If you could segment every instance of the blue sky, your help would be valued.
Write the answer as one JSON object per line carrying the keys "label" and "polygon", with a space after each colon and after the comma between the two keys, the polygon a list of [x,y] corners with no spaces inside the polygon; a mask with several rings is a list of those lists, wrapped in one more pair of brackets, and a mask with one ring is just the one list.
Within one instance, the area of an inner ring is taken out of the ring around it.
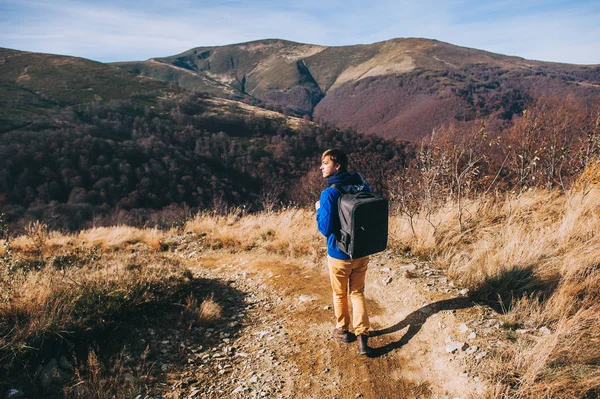
{"label": "blue sky", "polygon": [[194,47],[230,44],[266,38],[279,38],[300,42],[333,46],[371,43],[399,37],[425,37],[463,46],[531,59],[582,64],[600,64],[600,1],[496,0],[492,1],[452,0],[389,1],[385,0],[358,1],[354,0],[309,0],[290,2],[266,0],[227,0],[219,1],[197,0],[144,1],[86,0],[0,0],[0,46],[23,50],[78,56],[105,62],[145,59],[176,54]]}

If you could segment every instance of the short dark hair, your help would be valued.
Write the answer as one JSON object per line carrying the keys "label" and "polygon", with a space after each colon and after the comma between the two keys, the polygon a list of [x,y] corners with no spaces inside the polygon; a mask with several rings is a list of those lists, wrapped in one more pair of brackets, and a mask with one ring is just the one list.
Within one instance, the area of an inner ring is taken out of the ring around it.
{"label": "short dark hair", "polygon": [[345,152],[338,148],[332,148],[334,149],[329,149],[323,152],[321,159],[322,161],[325,157],[329,156],[331,160],[335,163],[340,165],[340,170],[346,170],[348,166],[348,158]]}

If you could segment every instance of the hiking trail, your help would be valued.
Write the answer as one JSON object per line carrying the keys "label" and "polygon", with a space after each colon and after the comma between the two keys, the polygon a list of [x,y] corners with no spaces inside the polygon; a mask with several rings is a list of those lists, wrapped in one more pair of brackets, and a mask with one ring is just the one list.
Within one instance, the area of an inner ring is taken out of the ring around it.
{"label": "hiking trail", "polygon": [[371,256],[365,290],[372,328],[369,343],[373,350],[371,357],[358,355],[356,343],[339,343],[332,338],[333,316],[331,293],[325,259],[315,262],[302,258],[296,261],[287,257],[268,254],[258,256],[251,251],[236,253],[219,250],[199,251],[192,242],[177,248],[171,255],[184,262],[195,277],[219,280],[242,294],[237,298],[225,297],[219,301],[224,308],[223,320],[209,327],[198,327],[186,332],[177,331],[175,326],[139,331],[149,349],[154,368],[163,371],[163,380],[153,385],[151,391],[163,397],[182,398],[395,398],[476,398],[490,388],[477,372],[478,361],[488,355],[492,345],[499,345],[500,323],[492,309],[476,305],[467,295],[467,290],[456,286],[430,264],[385,252]]}

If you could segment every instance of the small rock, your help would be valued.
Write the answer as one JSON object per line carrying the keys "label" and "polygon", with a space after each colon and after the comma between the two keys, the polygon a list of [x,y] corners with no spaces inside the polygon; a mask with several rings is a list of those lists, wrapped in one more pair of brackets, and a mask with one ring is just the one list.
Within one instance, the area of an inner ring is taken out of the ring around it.
{"label": "small rock", "polygon": [[311,296],[307,295],[300,295],[299,299],[298,299],[300,303],[305,302],[310,302],[315,300],[315,298]]}
{"label": "small rock", "polygon": [[259,336],[259,338],[263,338],[265,336],[269,334],[269,332],[265,330],[261,331],[255,334]]}
{"label": "small rock", "polygon": [[59,366],[64,370],[69,372],[73,372],[74,370],[73,366],[72,366],[66,358],[67,357],[62,356],[59,361]]}
{"label": "small rock", "polygon": [[446,346],[445,350],[449,353],[454,353],[460,350],[465,351],[469,347],[467,343],[461,342],[456,342],[458,343],[453,343]]}
{"label": "small rock", "polygon": [[392,281],[393,279],[390,277],[386,277],[388,278],[383,279],[383,283],[386,285],[389,285]]}
{"label": "small rock", "polygon": [[38,377],[43,386],[53,391],[60,390],[60,387],[65,383],[71,380],[74,376],[59,368],[57,360],[53,358],[47,365],[42,368],[40,372]]}
{"label": "small rock", "polygon": [[471,332],[467,337],[468,340],[474,340],[476,338],[476,334],[475,332]]}
{"label": "small rock", "polygon": [[465,323],[463,323],[459,325],[459,331],[463,333],[467,332],[468,330],[469,332],[469,329]]}
{"label": "small rock", "polygon": [[461,289],[459,292],[459,294],[463,295],[467,295],[469,293],[469,289],[465,288],[466,289]]}
{"label": "small rock", "polygon": [[161,367],[161,371],[163,372],[167,372],[169,368],[169,365],[167,364],[163,364]]}
{"label": "small rock", "polygon": [[412,271],[416,270],[417,266],[414,264],[408,264],[410,265],[405,265],[400,267],[400,270],[405,271]]}
{"label": "small rock", "polygon": [[6,397],[6,399],[20,399],[25,398],[25,396],[24,392],[18,389],[11,389],[7,392]]}
{"label": "small rock", "polygon": [[487,352],[485,351],[483,351],[479,353],[475,356],[476,361],[477,360],[481,359],[487,355]]}
{"label": "small rock", "polygon": [[385,273],[391,272],[391,269],[388,267],[384,267],[380,270],[383,272],[387,272]]}
{"label": "small rock", "polygon": [[466,353],[470,355],[471,355],[476,352],[479,348],[476,346],[471,346],[473,347],[469,347],[465,352]]}
{"label": "small rock", "polygon": [[239,386],[232,391],[232,394],[236,394],[242,392],[244,389],[244,387],[240,385],[241,386]]}
{"label": "small rock", "polygon": [[322,308],[325,310],[330,310],[331,308],[331,306],[327,305]]}
{"label": "small rock", "polygon": [[448,336],[445,339],[445,343],[448,344],[452,343],[453,341],[452,337]]}
{"label": "small rock", "polygon": [[544,326],[541,326],[538,331],[544,335],[550,335],[552,333],[550,329],[548,327]]}
{"label": "small rock", "polygon": [[527,329],[517,329],[515,332],[518,334],[525,334],[529,332],[531,330]]}
{"label": "small rock", "polygon": [[250,383],[257,383],[258,381],[258,380],[257,376],[252,376],[249,380]]}

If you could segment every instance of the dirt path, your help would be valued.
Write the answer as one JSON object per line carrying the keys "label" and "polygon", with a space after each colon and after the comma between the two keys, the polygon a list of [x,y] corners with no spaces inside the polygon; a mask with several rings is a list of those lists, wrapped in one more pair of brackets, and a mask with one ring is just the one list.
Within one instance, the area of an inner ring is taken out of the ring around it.
{"label": "dirt path", "polygon": [[[324,259],[316,264],[304,259],[297,261],[271,255],[258,256],[254,253],[199,252],[189,248],[184,248],[172,255],[186,260],[192,272],[199,277],[222,280],[245,295],[244,302],[228,314],[231,319],[211,329],[198,329],[192,333],[200,336],[203,346],[184,346],[180,356],[189,356],[187,364],[170,370],[160,394],[165,397],[302,398],[478,398],[489,387],[476,376],[477,357],[485,356],[486,345],[476,346],[492,330],[489,310],[475,305],[456,287],[428,265],[385,253],[371,258],[366,290],[372,326],[371,346],[375,349],[372,357],[368,358],[356,354],[356,343],[345,344],[332,340],[333,315],[331,293]],[[458,346],[452,354],[451,345]],[[162,367],[160,357],[156,367]]]}

